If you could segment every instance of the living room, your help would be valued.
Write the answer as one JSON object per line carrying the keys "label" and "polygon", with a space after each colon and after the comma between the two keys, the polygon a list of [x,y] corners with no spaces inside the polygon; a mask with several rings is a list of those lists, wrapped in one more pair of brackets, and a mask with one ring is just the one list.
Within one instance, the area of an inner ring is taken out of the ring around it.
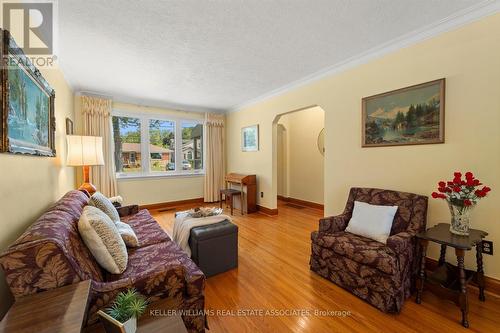
{"label": "living room", "polygon": [[[0,332],[242,332],[376,332],[384,330],[394,332],[491,332],[497,330],[500,305],[500,265],[493,248],[500,236],[496,220],[500,179],[500,1],[446,0],[402,1],[164,1],[44,1],[2,1],[2,125],[0,129],[0,209],[3,222],[0,243]],[[304,153],[303,157],[289,155],[286,164],[281,150],[283,129],[300,135],[288,140],[287,152]],[[133,315],[120,316],[115,310],[129,296],[138,308],[122,307]],[[293,125],[285,118],[301,114]]]}

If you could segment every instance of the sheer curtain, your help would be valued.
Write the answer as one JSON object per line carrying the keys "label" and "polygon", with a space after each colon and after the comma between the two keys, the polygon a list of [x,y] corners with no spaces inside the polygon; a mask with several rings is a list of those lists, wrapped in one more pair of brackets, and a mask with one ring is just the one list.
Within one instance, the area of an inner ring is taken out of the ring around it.
{"label": "sheer curtain", "polygon": [[204,202],[214,202],[219,200],[219,191],[224,185],[225,168],[224,125],[224,116],[222,115],[212,114],[206,113],[205,119],[206,129],[206,158],[204,190]]}
{"label": "sheer curtain", "polygon": [[103,141],[104,166],[95,166],[91,167],[90,176],[90,180],[97,188],[100,192],[109,197],[117,195],[117,186],[114,161],[111,125],[112,100],[108,99],[100,98],[82,95],[81,98],[81,107],[83,123],[83,135],[94,136],[101,136]]}

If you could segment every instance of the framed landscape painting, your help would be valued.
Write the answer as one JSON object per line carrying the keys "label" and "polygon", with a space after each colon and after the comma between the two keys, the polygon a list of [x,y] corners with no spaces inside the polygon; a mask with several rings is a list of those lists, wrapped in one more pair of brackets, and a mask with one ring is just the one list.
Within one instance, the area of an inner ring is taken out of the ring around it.
{"label": "framed landscape painting", "polygon": [[381,94],[363,98],[362,103],[362,147],[369,147],[444,143],[445,84],[445,78],[412,86]]}
{"label": "framed landscape painting", "polygon": [[252,125],[254,126],[243,127],[241,131],[241,143],[242,151],[245,152],[249,152],[258,151],[259,149],[259,129],[258,125]]}
{"label": "framed landscape painting", "polygon": [[17,46],[7,30],[1,30],[2,37],[1,50],[3,65],[0,72],[1,80],[1,93],[2,105],[1,110],[2,120],[0,136],[1,140],[0,150],[6,152],[45,156],[55,156],[55,128],[54,105],[55,93],[39,71]]}

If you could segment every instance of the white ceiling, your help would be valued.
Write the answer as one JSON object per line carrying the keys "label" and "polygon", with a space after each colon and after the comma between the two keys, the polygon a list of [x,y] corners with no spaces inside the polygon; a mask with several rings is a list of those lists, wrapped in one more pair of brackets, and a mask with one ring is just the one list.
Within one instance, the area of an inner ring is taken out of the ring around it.
{"label": "white ceiling", "polygon": [[189,110],[228,110],[249,102],[264,95],[362,54],[412,33],[467,13],[494,1],[460,0],[216,0],[209,1],[193,0],[162,1],[158,0],[124,1],[120,0],[63,0],[59,2],[59,60],[66,77],[75,91],[85,91],[112,96],[116,100],[151,106],[166,106]]}

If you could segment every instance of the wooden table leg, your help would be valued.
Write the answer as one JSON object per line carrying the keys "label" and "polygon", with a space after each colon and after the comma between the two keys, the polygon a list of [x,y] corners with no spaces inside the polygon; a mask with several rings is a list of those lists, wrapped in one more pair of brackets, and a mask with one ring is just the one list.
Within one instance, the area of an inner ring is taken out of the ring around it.
{"label": "wooden table leg", "polygon": [[240,204],[241,210],[241,215],[244,215],[244,190],[243,183],[241,183],[241,189],[240,187],[241,193],[240,200],[241,206]]}
{"label": "wooden table leg", "polygon": [[483,245],[482,247],[482,242],[480,242],[476,244],[476,253],[477,269],[477,273],[476,278],[479,289],[479,300],[484,302],[485,300],[485,296],[484,292],[485,288],[484,271],[483,268],[482,251]]}
{"label": "wooden table leg", "polygon": [[220,208],[222,208],[222,194],[220,191],[219,196],[220,204]]}
{"label": "wooden table leg", "polygon": [[445,264],[445,260],[447,245],[443,244],[441,244],[440,255],[439,259],[438,266],[441,266]]}
{"label": "wooden table leg", "polygon": [[416,302],[417,304],[421,304],[421,298],[424,286],[425,276],[425,263],[426,253],[428,244],[428,240],[420,239],[420,245],[422,246],[421,257],[420,267],[419,274],[417,278],[417,291]]}
{"label": "wooden table leg", "polygon": [[230,203],[231,215],[233,215],[233,210],[234,200],[234,196],[232,195],[231,194],[229,199]]}
{"label": "wooden table leg", "polygon": [[462,314],[462,325],[467,328],[469,327],[468,318],[468,303],[467,294],[466,275],[465,271],[464,262],[465,251],[462,249],[455,249],[455,253],[457,257],[458,271],[459,276],[460,288],[459,302]]}

